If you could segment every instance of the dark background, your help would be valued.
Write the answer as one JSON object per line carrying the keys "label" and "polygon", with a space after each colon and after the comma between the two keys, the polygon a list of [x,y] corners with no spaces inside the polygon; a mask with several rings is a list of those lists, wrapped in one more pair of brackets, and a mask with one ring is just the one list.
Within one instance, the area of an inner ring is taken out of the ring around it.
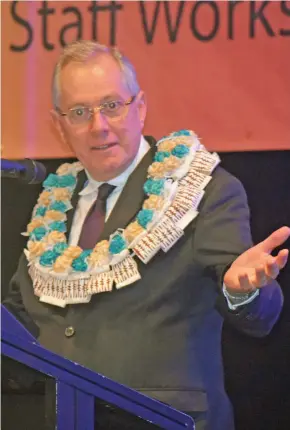
{"label": "dark background", "polygon": [[[284,294],[284,309],[278,322],[270,335],[263,339],[250,338],[238,333],[225,324],[223,335],[223,345],[226,385],[229,395],[234,406],[237,430],[290,430],[290,263],[289,261],[279,278]],[[254,242],[259,242],[276,229],[284,225],[290,226],[290,151],[266,151],[259,152],[221,153],[222,166],[241,180],[247,192],[251,214],[251,225]],[[25,185],[13,179],[2,179],[2,271],[1,275],[2,285],[2,299],[7,292],[9,281],[17,266],[17,262],[26,240],[19,232],[24,232],[41,187],[37,185]],[[67,160],[53,159],[51,160],[40,160],[46,165],[48,173],[55,171],[57,166]],[[290,239],[285,245],[290,249]]]}

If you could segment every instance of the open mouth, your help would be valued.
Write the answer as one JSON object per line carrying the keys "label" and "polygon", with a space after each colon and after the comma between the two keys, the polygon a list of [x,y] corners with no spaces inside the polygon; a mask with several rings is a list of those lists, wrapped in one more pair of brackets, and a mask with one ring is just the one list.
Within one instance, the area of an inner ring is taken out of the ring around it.
{"label": "open mouth", "polygon": [[112,143],[110,143],[105,145],[95,146],[91,148],[92,150],[103,151],[108,149],[118,144],[114,143],[116,142]]}

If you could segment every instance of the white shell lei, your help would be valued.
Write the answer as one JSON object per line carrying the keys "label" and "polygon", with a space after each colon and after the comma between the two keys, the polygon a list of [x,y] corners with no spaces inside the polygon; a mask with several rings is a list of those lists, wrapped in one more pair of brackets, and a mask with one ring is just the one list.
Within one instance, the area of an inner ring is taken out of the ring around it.
{"label": "white shell lei", "polygon": [[[171,134],[157,142],[157,154],[166,151],[171,151],[177,146],[190,148],[185,157],[179,158],[171,155],[162,161],[153,162],[148,169],[148,178],[166,180],[161,195],[150,196],[144,201],[143,208],[154,208],[154,215],[144,229],[136,220],[124,229],[120,229],[110,237],[109,241],[103,241],[97,244],[92,253],[85,258],[88,269],[84,271],[74,270],[71,264],[82,252],[81,248],[69,246],[62,252],[54,263],[47,267],[40,264],[41,257],[46,252],[53,249],[56,244],[65,243],[66,239],[64,233],[50,228],[53,222],[64,222],[66,218],[65,212],[71,208],[70,200],[75,186],[55,187],[48,187],[40,194],[38,202],[33,211],[32,219],[24,235],[30,236],[25,253],[28,260],[29,272],[33,282],[34,293],[43,302],[64,308],[67,304],[88,303],[93,294],[112,291],[114,286],[118,289],[134,283],[141,278],[137,263],[138,259],[147,264],[159,251],[168,252],[171,248],[184,234],[184,230],[198,214],[198,206],[205,193],[204,189],[211,179],[211,174],[220,161],[219,156],[215,153],[209,153],[200,142],[195,133],[191,131],[184,130]],[[68,175],[72,175],[76,178],[78,173],[84,169],[80,162],[70,164],[66,163],[59,167],[57,171],[58,178]],[[121,252],[112,254],[109,250],[110,243],[116,235],[121,236],[127,245]],[[34,229],[41,226],[46,230],[46,234],[38,241],[33,235]],[[66,211],[51,210],[50,206],[57,201],[62,201],[66,206]],[[37,215],[38,208],[46,206],[46,212],[43,216]]]}

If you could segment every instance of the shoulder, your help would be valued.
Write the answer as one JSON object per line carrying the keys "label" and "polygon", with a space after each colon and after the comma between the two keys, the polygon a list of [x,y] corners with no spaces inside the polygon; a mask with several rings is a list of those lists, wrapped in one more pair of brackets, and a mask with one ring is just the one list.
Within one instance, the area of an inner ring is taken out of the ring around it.
{"label": "shoulder", "polygon": [[241,181],[236,177],[220,166],[217,166],[217,167],[212,174],[212,179],[211,183],[215,186],[231,185],[235,186],[239,186],[243,187]]}
{"label": "shoulder", "polygon": [[200,210],[206,210],[216,204],[221,205],[226,202],[235,200],[245,206],[247,206],[247,197],[246,192],[243,185],[240,180],[220,166],[218,166],[212,174],[212,178],[211,180],[205,189],[205,194],[203,199],[201,203]]}
{"label": "shoulder", "polygon": [[207,195],[214,191],[223,190],[223,191],[228,190],[228,192],[232,191],[233,192],[237,192],[245,194],[245,190],[243,185],[241,181],[236,177],[221,167],[219,165],[212,174],[212,178],[207,188]]}

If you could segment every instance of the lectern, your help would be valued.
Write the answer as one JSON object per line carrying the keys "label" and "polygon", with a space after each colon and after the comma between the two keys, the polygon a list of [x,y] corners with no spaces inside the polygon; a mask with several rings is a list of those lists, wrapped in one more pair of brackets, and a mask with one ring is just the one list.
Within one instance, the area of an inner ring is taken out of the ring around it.
{"label": "lectern", "polygon": [[[36,419],[40,420],[34,427],[40,430],[90,430],[107,428],[101,423],[106,421],[106,415],[114,413],[115,421],[120,419],[120,429],[154,429],[159,428],[176,430],[183,429],[194,429],[194,423],[192,418],[185,414],[118,383],[53,353],[40,345],[33,337],[5,308],[1,305],[1,318],[2,322],[1,333],[2,356],[6,362],[4,366],[4,389],[2,386],[2,430],[32,430]],[[46,394],[46,386],[50,387],[49,391],[55,394],[54,399],[50,399]],[[3,413],[5,418],[3,423]]]}

